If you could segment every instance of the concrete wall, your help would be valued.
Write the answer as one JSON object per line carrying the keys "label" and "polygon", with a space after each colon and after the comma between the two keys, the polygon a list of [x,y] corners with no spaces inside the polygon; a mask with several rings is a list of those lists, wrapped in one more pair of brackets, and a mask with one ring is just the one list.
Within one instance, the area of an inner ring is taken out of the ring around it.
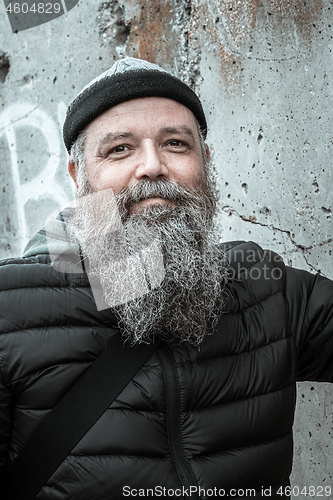
{"label": "concrete wall", "polygon": [[[13,34],[2,3],[0,7],[0,160],[0,257],[20,254],[26,241],[43,223],[46,216],[73,198],[73,188],[66,170],[66,153],[61,140],[61,127],[67,105],[85,84],[123,55],[139,56],[164,66],[190,83],[201,96],[207,115],[210,130],[207,142],[211,144],[221,190],[221,223],[223,239],[251,239],[282,254],[288,264],[332,277],[332,171],[333,136],[332,127],[333,81],[333,2],[329,0],[199,0],[168,0],[163,2],[140,0],[114,0],[107,2],[85,0],[61,17],[40,26]],[[300,486],[333,486],[332,406],[332,388],[324,384],[300,384],[295,427],[295,454],[293,484]]]}

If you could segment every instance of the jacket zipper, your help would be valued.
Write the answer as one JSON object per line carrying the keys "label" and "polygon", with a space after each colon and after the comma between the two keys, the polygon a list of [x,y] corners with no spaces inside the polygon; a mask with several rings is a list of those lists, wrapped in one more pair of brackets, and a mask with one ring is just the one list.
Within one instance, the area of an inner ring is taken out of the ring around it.
{"label": "jacket zipper", "polygon": [[[164,373],[166,391],[167,419],[169,442],[172,458],[179,478],[184,489],[190,491],[190,486],[196,486],[196,482],[193,473],[184,453],[181,442],[180,425],[180,410],[179,412],[180,401],[177,382],[178,378],[174,359],[168,346],[164,345],[162,349],[158,350],[162,362],[162,366]],[[198,500],[199,496],[193,493],[190,497],[193,500]],[[186,493],[184,497],[186,498]]]}

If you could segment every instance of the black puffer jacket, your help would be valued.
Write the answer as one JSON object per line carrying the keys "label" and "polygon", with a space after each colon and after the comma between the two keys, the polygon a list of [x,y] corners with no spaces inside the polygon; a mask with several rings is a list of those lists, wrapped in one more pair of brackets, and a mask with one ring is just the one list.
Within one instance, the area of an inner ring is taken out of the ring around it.
{"label": "black puffer jacket", "polygon": [[[36,497],[40,500],[115,500],[145,493],[147,488],[154,489],[155,497],[163,497],[163,491],[173,489],[176,497],[183,487],[195,486],[203,488],[198,495],[192,488],[192,498],[206,498],[204,489],[256,489],[258,497],[262,487],[272,487],[272,498],[285,498],[274,493],[288,484],[293,452],[292,429],[295,405],[295,380],[333,381],[333,282],[306,272],[285,267],[279,258],[252,243],[235,243],[226,246],[233,276],[225,289],[224,310],[214,335],[207,338],[199,348],[173,341],[157,350],[115,401],[73,450]],[[0,360],[1,364],[0,395],[0,473],[3,480],[7,466],[17,455],[34,430],[66,391],[93,361],[107,344],[116,327],[116,321],[109,310],[97,311],[86,275],[62,274],[52,269],[47,254],[32,256],[4,261],[0,264]],[[235,498],[245,496],[232,491]]]}

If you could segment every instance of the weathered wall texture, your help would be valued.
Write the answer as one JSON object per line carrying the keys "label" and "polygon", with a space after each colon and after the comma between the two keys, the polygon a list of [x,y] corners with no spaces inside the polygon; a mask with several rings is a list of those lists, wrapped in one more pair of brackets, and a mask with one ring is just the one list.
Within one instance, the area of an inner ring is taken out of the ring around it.
{"label": "weathered wall texture", "polygon": [[[61,139],[61,128],[66,107],[70,101],[85,84],[123,55],[139,56],[162,65],[190,83],[201,96],[206,110],[210,129],[207,142],[211,143],[221,191],[221,223],[223,239],[251,239],[282,254],[288,264],[332,277],[332,164],[333,142],[332,122],[333,100],[333,2],[329,0],[168,0],[163,2],[142,0],[113,0],[109,2],[85,0],[66,15],[39,27],[13,34],[5,14],[4,5],[0,4],[0,160],[0,257],[21,254],[24,243],[43,223],[46,216],[73,198],[73,191],[66,169],[66,154]],[[296,420],[294,486],[333,485],[332,406],[332,388],[326,385],[300,384]]]}

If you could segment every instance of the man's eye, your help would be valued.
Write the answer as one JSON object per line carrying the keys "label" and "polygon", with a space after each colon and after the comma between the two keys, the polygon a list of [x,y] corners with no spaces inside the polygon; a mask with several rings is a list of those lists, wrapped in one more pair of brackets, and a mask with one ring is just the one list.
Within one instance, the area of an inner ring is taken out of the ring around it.
{"label": "man's eye", "polygon": [[179,140],[170,140],[169,143],[169,145],[176,147],[182,146],[186,144],[183,141]]}
{"label": "man's eye", "polygon": [[108,154],[117,153],[122,153],[127,151],[128,147],[124,145],[119,145],[115,147],[110,150]]}

